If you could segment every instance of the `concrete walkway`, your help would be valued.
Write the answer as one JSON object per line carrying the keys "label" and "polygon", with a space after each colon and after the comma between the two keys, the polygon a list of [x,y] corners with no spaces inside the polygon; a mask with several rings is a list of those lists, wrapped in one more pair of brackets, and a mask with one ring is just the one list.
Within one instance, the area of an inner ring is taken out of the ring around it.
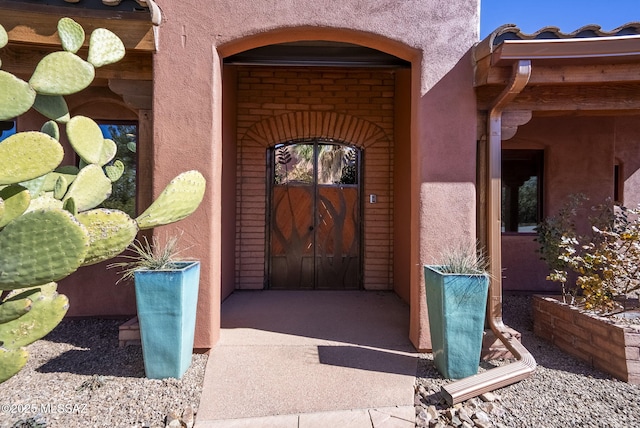
{"label": "concrete walkway", "polygon": [[409,323],[409,306],[391,292],[291,291],[237,291],[222,304],[222,324],[221,339],[209,356],[195,428],[266,427],[318,428],[329,426],[349,427],[404,428],[415,427],[414,386],[417,362],[417,353],[408,339]]}

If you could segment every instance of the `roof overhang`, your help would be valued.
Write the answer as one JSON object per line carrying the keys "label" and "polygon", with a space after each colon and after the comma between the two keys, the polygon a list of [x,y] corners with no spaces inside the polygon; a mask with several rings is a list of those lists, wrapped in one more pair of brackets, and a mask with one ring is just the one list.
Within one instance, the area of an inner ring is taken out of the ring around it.
{"label": "roof overhang", "polygon": [[635,23],[620,27],[617,34],[607,33],[594,34],[591,30],[589,36],[572,34],[568,35],[546,29],[534,35],[524,35],[514,26],[501,27],[474,47],[475,72],[474,79],[479,110],[486,110],[493,100],[509,82],[514,65],[522,61],[528,61],[531,65],[531,75],[526,87],[510,104],[504,111],[520,110],[553,112],[568,111],[583,114],[609,112],[640,112],[640,25]]}
{"label": "roof overhang", "polygon": [[[98,0],[84,0],[80,4],[68,3],[61,0],[37,1],[24,0],[20,1],[10,0],[0,0],[0,22],[7,32],[10,44],[31,45],[42,47],[59,47],[60,43],[57,33],[57,21],[63,17],[69,17],[80,23],[88,34],[95,28],[105,28],[111,30],[120,37],[128,51],[136,51],[151,52],[155,51],[154,33],[154,22],[158,19],[153,15],[158,11],[153,7],[156,3],[150,2],[150,8],[119,7],[115,8],[105,6]],[[84,44],[88,46],[88,37]]]}
{"label": "roof overhang", "polygon": [[519,60],[527,59],[536,64],[552,65],[568,64],[574,62],[582,64],[599,64],[633,62],[640,61],[640,35],[630,36],[598,37],[590,38],[566,39],[505,40],[497,46],[491,54],[491,65],[500,66],[508,66]]}
{"label": "roof overhang", "polygon": [[62,0],[24,0],[20,1],[8,0],[0,0],[0,22],[9,35],[9,44],[0,51],[4,70],[22,77],[28,77],[33,71],[39,60],[50,53],[61,49],[61,43],[57,33],[57,23],[61,17],[70,17],[83,26],[86,34],[85,42],[79,53],[82,57],[86,57],[89,43],[89,35],[95,28],[106,28],[118,35],[123,42],[127,52],[123,60],[97,69],[95,84],[104,84],[111,79],[152,80],[152,53],[156,51],[155,39],[159,21],[158,9],[153,0],[147,0],[148,8],[134,7],[138,3],[131,1],[114,8],[103,5],[101,0],[84,0],[80,3],[67,3]]}

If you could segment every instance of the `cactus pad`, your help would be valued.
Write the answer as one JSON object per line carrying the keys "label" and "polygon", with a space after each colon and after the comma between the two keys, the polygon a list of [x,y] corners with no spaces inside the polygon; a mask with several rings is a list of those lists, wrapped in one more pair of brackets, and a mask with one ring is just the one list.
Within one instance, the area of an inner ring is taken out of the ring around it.
{"label": "cactus pad", "polygon": [[82,263],[88,251],[89,235],[85,228],[68,212],[61,210],[44,209],[26,213],[10,222],[0,233],[0,289],[14,289],[29,286],[34,286],[63,278],[75,271]]}
{"label": "cactus pad", "polygon": [[103,209],[97,209],[80,213],[77,216],[78,221],[86,227],[89,233],[90,239],[90,248],[83,264],[83,266],[94,264],[114,257],[126,249],[134,240],[138,231],[137,223],[125,213],[117,210]]}
{"label": "cactus pad", "polygon": [[0,305],[0,324],[2,324],[14,320],[28,312],[32,306],[32,300],[29,298],[22,298],[20,299],[11,299],[3,301]]}
{"label": "cactus pad", "polygon": [[66,123],[70,120],[70,116],[67,104],[64,98],[60,95],[47,95],[37,94],[33,105],[34,109],[46,117],[57,122]]}
{"label": "cactus pad", "polygon": [[41,128],[41,132],[46,134],[59,141],[60,139],[60,132],[59,127],[55,121],[51,120],[46,122],[45,122]]}
{"label": "cactus pad", "polygon": [[19,183],[19,184],[28,189],[32,199],[40,196],[45,193],[42,189],[43,185],[45,182],[46,175],[44,175],[34,179],[26,181]]}
{"label": "cactus pad", "polygon": [[71,184],[75,179],[80,169],[72,165],[65,165],[57,168],[53,171],[46,175],[44,181],[42,185],[41,190],[47,192],[54,191],[55,185],[58,178],[62,176],[66,179],[67,183]]}
{"label": "cactus pad", "polygon": [[74,53],[78,51],[83,44],[85,39],[85,33],[83,27],[72,19],[66,17],[59,20],[57,25],[58,33],[60,39],[64,50]]}
{"label": "cactus pad", "polygon": [[7,300],[30,298],[33,301],[31,310],[17,319],[0,325],[0,342],[4,342],[5,348],[14,349],[28,345],[48,334],[63,318],[67,311],[68,307],[68,300],[66,296],[56,293],[57,283],[51,282],[38,287],[21,290],[17,293],[12,294]]}
{"label": "cactus pad", "polygon": [[81,169],[76,178],[70,186],[63,200],[63,203],[70,198],[74,199],[76,208],[78,212],[88,210],[97,206],[110,196],[112,189],[112,183],[105,175],[101,167],[95,164],[91,164]]}
{"label": "cactus pad", "polygon": [[75,202],[76,201],[72,198],[68,198],[63,204],[62,208],[66,211],[70,213],[75,216],[79,213],[78,212]]}
{"label": "cactus pad", "polygon": [[51,171],[59,165],[63,158],[63,149],[59,142],[50,136],[41,132],[29,131],[11,135],[0,144],[0,185],[26,181],[39,177]]}
{"label": "cactus pad", "polygon": [[67,179],[71,179],[73,180],[79,171],[78,167],[74,165],[64,165],[57,167],[54,171],[54,172],[59,173],[65,175]]}
{"label": "cactus pad", "polygon": [[89,43],[88,62],[97,68],[106,65],[114,63],[122,59],[125,54],[125,49],[124,45],[118,36],[106,29],[102,28],[96,28],[91,34]]}
{"label": "cactus pad", "polygon": [[68,95],[81,91],[90,85],[95,76],[95,70],[93,66],[75,54],[67,51],[52,52],[46,56],[39,62],[29,82],[32,88],[40,94],[47,95]]}
{"label": "cactus pad", "polygon": [[103,134],[97,123],[90,118],[78,115],[73,117],[67,124],[67,133],[70,143],[80,158],[88,164],[93,164],[104,165],[107,161],[101,164],[112,152],[111,159],[115,154],[116,147],[113,141],[104,139]]}
{"label": "cactus pad", "polygon": [[53,195],[55,199],[57,199],[62,200],[68,188],[69,184],[65,177],[61,175],[56,181],[54,188],[54,193]]}
{"label": "cactus pad", "polygon": [[28,354],[25,348],[12,349],[8,349],[0,346],[0,384],[10,378],[22,369],[28,360]]}
{"label": "cactus pad", "polygon": [[2,48],[7,45],[8,41],[8,35],[6,31],[2,25],[0,25],[0,48]]}
{"label": "cactus pad", "polygon": [[28,83],[7,72],[0,70],[0,120],[8,120],[27,112],[33,104],[36,97],[36,92],[30,87]]}
{"label": "cactus pad", "polygon": [[117,152],[117,144],[113,140],[109,139],[104,139],[103,141],[101,154],[99,160],[98,165],[103,166],[112,161],[115,156]]}
{"label": "cactus pad", "polygon": [[2,216],[0,216],[0,228],[4,227],[11,221],[25,212],[29,206],[31,198],[28,191],[25,187],[15,184],[4,188],[5,189],[0,190],[0,197],[4,202],[4,212]]}
{"label": "cactus pad", "polygon": [[117,159],[113,164],[105,167],[105,172],[107,176],[111,181],[112,183],[117,181],[121,177],[125,170],[125,166],[123,162]]}
{"label": "cactus pad", "polygon": [[171,223],[183,219],[196,210],[202,200],[204,195],[206,183],[205,179],[200,172],[193,170],[182,173],[172,180],[159,196],[136,220],[140,229],[143,230]]}
{"label": "cactus pad", "polygon": [[47,194],[43,194],[35,198],[31,199],[30,205],[26,212],[34,211],[42,209],[50,209],[63,210],[63,204],[61,200],[56,199],[51,195]]}

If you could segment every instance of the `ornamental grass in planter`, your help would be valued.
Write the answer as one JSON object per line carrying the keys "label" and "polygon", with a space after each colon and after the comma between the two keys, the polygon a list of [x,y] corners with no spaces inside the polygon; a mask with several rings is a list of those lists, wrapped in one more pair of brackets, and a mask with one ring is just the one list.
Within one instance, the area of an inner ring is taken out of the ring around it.
{"label": "ornamental grass in planter", "polygon": [[482,341],[489,283],[489,276],[487,272],[485,259],[473,249],[462,247],[443,253],[441,265],[427,265],[424,268],[426,293],[434,362],[437,369],[445,378],[458,379],[477,374],[482,347]]}
{"label": "ornamental grass in planter", "polygon": [[177,237],[168,237],[163,245],[155,235],[150,243],[144,238],[144,243],[137,241],[130,246],[134,256],[124,256],[131,261],[116,263],[109,266],[122,268],[123,279],[134,279],[137,309],[146,377],[155,379],[170,378],[181,378],[191,364],[193,348],[199,285],[200,261],[178,259]]}

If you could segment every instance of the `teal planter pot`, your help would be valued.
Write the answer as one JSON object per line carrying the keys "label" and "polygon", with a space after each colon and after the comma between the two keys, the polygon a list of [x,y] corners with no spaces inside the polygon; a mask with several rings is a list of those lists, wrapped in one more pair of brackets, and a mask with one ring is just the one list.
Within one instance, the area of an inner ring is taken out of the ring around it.
{"label": "teal planter pot", "polygon": [[489,284],[488,275],[455,274],[444,274],[439,271],[437,266],[424,266],[425,275],[426,295],[433,352],[436,369],[447,379],[460,379],[477,374],[480,359]]}
{"label": "teal planter pot", "polygon": [[136,270],[134,274],[137,308],[146,377],[154,379],[171,378],[180,379],[191,365],[193,347],[200,272],[200,262],[177,262],[175,270]]}

